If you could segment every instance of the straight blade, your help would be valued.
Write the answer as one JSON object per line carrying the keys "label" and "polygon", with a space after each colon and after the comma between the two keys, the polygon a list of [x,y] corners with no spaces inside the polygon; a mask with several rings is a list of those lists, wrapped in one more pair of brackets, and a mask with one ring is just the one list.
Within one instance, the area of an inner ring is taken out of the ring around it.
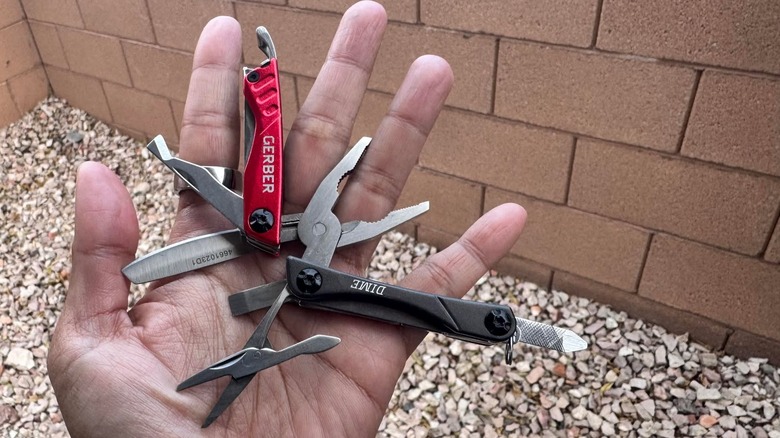
{"label": "straight blade", "polygon": [[209,266],[239,257],[243,255],[257,251],[245,241],[239,229],[234,229],[196,237],[164,247],[137,259],[121,270],[127,278],[134,283],[143,283]]}
{"label": "straight blade", "polygon": [[[254,133],[255,133],[256,123],[253,113],[249,105],[245,100],[244,105],[244,163],[248,162],[250,153],[252,149]],[[243,66],[243,74],[245,76],[253,70]]]}
{"label": "straight blade", "polygon": [[[128,264],[121,272],[133,283],[144,283],[202,268],[227,261],[257,250],[245,241],[239,228],[225,231],[194,237],[159,249],[143,256]],[[352,221],[342,224],[340,237],[337,247],[349,245],[376,237],[428,211],[430,204],[426,201],[416,205],[393,211],[377,222]],[[282,230],[281,241],[286,242],[298,239],[297,226],[300,215],[284,215],[288,217]],[[258,307],[252,307],[253,310],[268,307],[275,298],[275,294],[268,302]],[[256,298],[248,297],[252,303]],[[246,310],[239,314],[247,313],[251,310]]]}

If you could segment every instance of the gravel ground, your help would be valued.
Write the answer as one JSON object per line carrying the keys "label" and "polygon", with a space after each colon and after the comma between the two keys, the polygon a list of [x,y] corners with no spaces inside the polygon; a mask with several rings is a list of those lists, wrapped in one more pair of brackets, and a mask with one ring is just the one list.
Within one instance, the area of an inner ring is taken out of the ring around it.
{"label": "gravel ground", "polygon": [[[471,298],[508,304],[520,315],[570,328],[590,342],[590,349],[569,356],[518,345],[513,366],[503,365],[503,348],[478,346],[438,336],[429,336],[410,359],[380,429],[379,436],[437,437],[442,436],[486,437],[501,436],[707,436],[780,438],[780,377],[776,368],[760,359],[739,360],[690,341],[686,335],[678,336],[603,305],[558,291],[544,291],[534,284],[494,274],[484,276],[469,294]],[[4,436],[68,436],[47,376],[46,361],[50,335],[64,299],[69,277],[69,245],[73,232],[73,197],[76,166],[86,160],[100,160],[117,173],[131,192],[142,222],[141,254],[164,245],[174,206],[169,173],[139,144],[59,100],[50,98],[10,127],[0,131],[0,152],[5,176],[0,187],[0,371],[0,430]],[[436,250],[401,233],[388,233],[380,243],[369,274],[373,278],[394,283]],[[145,291],[136,286],[135,299]]]}

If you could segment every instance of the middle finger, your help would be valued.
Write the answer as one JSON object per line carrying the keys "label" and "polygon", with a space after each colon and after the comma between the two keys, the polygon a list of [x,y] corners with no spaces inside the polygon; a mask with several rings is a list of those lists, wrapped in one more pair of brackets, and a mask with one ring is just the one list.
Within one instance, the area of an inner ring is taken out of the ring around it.
{"label": "middle finger", "polygon": [[[387,113],[379,125],[369,151],[348,181],[337,208],[337,215],[343,221],[359,219],[371,221],[381,219],[394,208],[409,175],[453,85],[454,77],[449,64],[439,56],[426,55],[419,58],[412,64]],[[362,272],[376,246],[378,239],[345,248],[339,254],[354,272]]]}
{"label": "middle finger", "polygon": [[341,21],[325,61],[316,80],[293,125],[285,149],[285,178],[288,183],[285,188],[285,211],[302,211],[307,204],[322,179],[342,157],[349,141],[353,124],[367,86],[386,25],[386,14],[381,5],[371,2],[359,2],[346,11]]}

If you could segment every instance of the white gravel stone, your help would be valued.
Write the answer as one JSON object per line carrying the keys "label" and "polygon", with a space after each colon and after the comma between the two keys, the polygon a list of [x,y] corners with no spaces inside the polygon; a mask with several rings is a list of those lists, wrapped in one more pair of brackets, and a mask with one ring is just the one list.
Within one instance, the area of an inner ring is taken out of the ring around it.
{"label": "white gravel stone", "polygon": [[758,438],[767,438],[768,436],[765,430],[759,426],[756,426],[752,428],[751,433],[753,437]]}
{"label": "white gravel stone", "polygon": [[545,372],[544,368],[540,367],[536,367],[526,376],[526,380],[530,383],[533,384],[539,381],[544,374]]}
{"label": "white gravel stone", "polygon": [[671,334],[664,334],[661,339],[664,344],[669,352],[671,352],[675,350],[677,346],[678,342],[677,337]]}
{"label": "white gravel stone", "polygon": [[724,415],[719,418],[719,425],[726,429],[730,430],[735,428],[736,426],[736,421],[734,417],[730,415]]}
{"label": "white gravel stone", "polygon": [[564,409],[568,407],[570,403],[568,399],[565,395],[562,395],[561,397],[557,399],[555,406],[561,409]]}
{"label": "white gravel stone", "polygon": [[655,362],[658,364],[666,364],[667,356],[667,351],[665,346],[663,345],[659,345],[655,350],[654,354],[655,356]]}
{"label": "white gravel stone", "polygon": [[561,410],[562,409],[556,406],[550,410],[550,414],[551,418],[557,422],[563,422],[564,420],[564,416]]}
{"label": "white gravel stone", "polygon": [[24,348],[14,347],[8,353],[4,361],[4,365],[12,367],[22,371],[27,371],[35,367],[35,363],[33,353],[29,350]]}
{"label": "white gravel stone", "polygon": [[678,355],[674,353],[669,353],[667,357],[668,363],[670,368],[678,368],[684,365],[685,361]]}
{"label": "white gravel stone", "polygon": [[585,419],[588,413],[587,409],[582,406],[577,406],[571,413],[572,417],[577,420],[581,420]]}
{"label": "white gravel stone", "polygon": [[718,363],[717,360],[717,355],[712,353],[703,353],[699,356],[702,366],[709,367],[716,367]]}
{"label": "white gravel stone", "polygon": [[605,321],[601,320],[597,320],[597,321],[587,326],[583,331],[587,334],[594,334],[599,331],[599,330],[605,326]]}
{"label": "white gravel stone", "polygon": [[635,405],[637,412],[642,418],[646,420],[650,420],[654,417],[656,408],[655,402],[651,398],[643,401],[637,405]]}
{"label": "white gravel stone", "polygon": [[771,403],[767,402],[763,404],[763,413],[764,419],[769,420],[775,419],[776,413],[777,411],[775,407]]}
{"label": "white gravel stone", "polygon": [[588,412],[587,415],[587,420],[589,425],[591,429],[595,430],[599,430],[602,426],[603,420],[598,414],[592,412]]}
{"label": "white gravel stone", "polygon": [[726,407],[729,414],[730,415],[737,417],[739,417],[747,415],[747,411],[741,407],[737,405],[731,405]]}
{"label": "white gravel stone", "polygon": [[716,389],[708,388],[703,388],[696,391],[696,399],[700,401],[713,400],[718,400],[722,398],[720,391]]}

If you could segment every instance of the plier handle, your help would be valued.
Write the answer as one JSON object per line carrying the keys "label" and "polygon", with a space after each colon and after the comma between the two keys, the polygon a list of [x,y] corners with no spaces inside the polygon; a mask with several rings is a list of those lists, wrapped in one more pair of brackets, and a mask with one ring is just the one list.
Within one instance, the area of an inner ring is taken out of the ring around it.
{"label": "plier handle", "polygon": [[278,67],[275,46],[266,28],[261,26],[256,31],[259,47],[268,57],[261,65],[253,69],[244,68],[243,91],[245,102],[245,159],[243,203],[243,230],[248,241],[255,246],[272,254],[278,254],[280,249],[280,236],[282,220],[283,133],[282,114]]}

